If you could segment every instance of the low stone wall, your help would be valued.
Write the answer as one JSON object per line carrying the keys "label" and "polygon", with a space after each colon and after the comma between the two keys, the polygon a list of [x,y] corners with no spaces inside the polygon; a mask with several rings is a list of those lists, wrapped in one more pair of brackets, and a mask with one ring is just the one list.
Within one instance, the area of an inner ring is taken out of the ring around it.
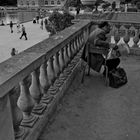
{"label": "low stone wall", "polygon": [[76,77],[76,73],[81,69],[80,58],[82,49],[84,44],[87,40],[89,33],[89,29],[91,22],[86,20],[87,21],[81,21],[51,37],[33,46],[0,64],[0,102],[1,106],[0,111],[0,125],[3,127],[0,131],[0,139],[5,140],[9,140],[22,139],[26,140],[37,139],[41,131],[46,124],[52,113],[55,109],[59,101],[73,80],[74,77]]}

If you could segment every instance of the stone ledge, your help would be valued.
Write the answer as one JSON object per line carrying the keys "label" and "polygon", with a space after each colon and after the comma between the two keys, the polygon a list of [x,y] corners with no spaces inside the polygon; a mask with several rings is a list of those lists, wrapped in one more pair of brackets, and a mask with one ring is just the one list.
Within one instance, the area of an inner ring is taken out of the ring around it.
{"label": "stone ledge", "polygon": [[133,55],[140,55],[140,48],[130,48],[130,54]]}
{"label": "stone ledge", "polygon": [[[56,109],[59,102],[62,98],[74,79],[76,78],[77,74],[77,72],[78,74],[80,70],[81,72],[81,63],[80,58],[79,58],[75,65],[68,76],[67,77],[67,78],[63,84],[59,89],[59,90],[54,96],[54,98],[52,102],[48,105],[46,110],[45,111],[43,115],[39,116],[40,117],[38,121],[34,126],[32,129],[28,129],[28,134],[26,138],[23,139],[25,140],[37,140],[40,135],[40,134],[45,126],[46,126],[49,121],[49,120],[53,114],[53,113]],[[81,56],[79,55],[77,55],[75,60],[77,60],[77,56]],[[72,64],[73,66],[73,61]]]}

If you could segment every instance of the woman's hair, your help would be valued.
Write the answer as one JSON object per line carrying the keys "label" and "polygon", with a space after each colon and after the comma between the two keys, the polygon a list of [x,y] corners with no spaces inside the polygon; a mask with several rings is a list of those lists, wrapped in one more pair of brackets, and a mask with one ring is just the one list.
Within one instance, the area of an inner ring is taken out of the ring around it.
{"label": "woman's hair", "polygon": [[102,22],[97,26],[100,28],[102,28],[106,26],[109,26],[109,23],[106,21]]}

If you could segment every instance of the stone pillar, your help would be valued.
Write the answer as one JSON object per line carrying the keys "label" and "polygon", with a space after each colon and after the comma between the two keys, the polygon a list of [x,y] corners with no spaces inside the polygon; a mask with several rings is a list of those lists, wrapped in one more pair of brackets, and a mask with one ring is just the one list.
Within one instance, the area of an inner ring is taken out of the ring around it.
{"label": "stone pillar", "polygon": [[60,73],[60,69],[59,60],[59,52],[57,52],[54,57],[54,66],[55,76],[58,77]]}
{"label": "stone pillar", "polygon": [[31,81],[31,85],[29,89],[30,91],[30,93],[36,104],[38,104],[41,98],[40,86],[39,82],[39,78],[37,74],[37,72],[35,69],[31,74],[32,79],[31,77],[32,80]]}
{"label": "stone pillar", "polygon": [[55,74],[53,62],[54,61],[53,56],[49,58],[51,59],[48,60],[48,65],[47,70],[48,74],[49,84],[52,85],[55,80]]}
{"label": "stone pillar", "polygon": [[47,94],[47,91],[50,86],[48,78],[47,69],[47,64],[45,63],[41,65],[40,69],[40,73],[39,80],[40,80],[41,92],[44,94],[42,95]]}
{"label": "stone pillar", "polygon": [[13,125],[15,134],[15,138],[17,139],[22,138],[22,137],[24,134],[24,130],[21,126],[20,128],[21,121],[23,120],[23,115],[21,111],[18,107],[17,105],[18,97],[15,95],[17,94],[15,90],[13,89],[12,91],[11,89],[10,96],[11,109],[12,113]]}
{"label": "stone pillar", "polygon": [[34,106],[34,102],[33,99],[30,94],[28,86],[25,84],[27,83],[26,79],[25,79],[21,81],[20,84],[20,94],[17,104],[20,109],[23,113],[23,119],[21,123],[22,126],[30,127],[34,127],[33,126],[36,122],[38,118],[38,117],[35,116],[31,114],[32,110]]}
{"label": "stone pillar", "polygon": [[61,53],[59,55],[59,59],[60,69],[61,73],[63,71],[65,66],[64,55],[64,48],[62,48],[59,53]]}

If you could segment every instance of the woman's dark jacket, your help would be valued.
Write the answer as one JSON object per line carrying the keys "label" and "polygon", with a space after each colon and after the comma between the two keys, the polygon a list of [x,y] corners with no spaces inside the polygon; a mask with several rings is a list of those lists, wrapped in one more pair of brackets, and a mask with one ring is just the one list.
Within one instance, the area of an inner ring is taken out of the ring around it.
{"label": "woman's dark jacket", "polygon": [[[105,31],[99,28],[96,29],[90,33],[89,37],[87,41],[83,51],[82,58],[83,60],[87,61],[87,56],[88,52],[87,54],[88,47],[101,47],[109,49],[109,42],[106,41],[107,38],[106,35]],[[104,58],[102,54],[99,54],[93,53],[91,54],[90,55],[90,59],[89,64],[91,68],[98,72],[100,71],[101,67],[102,66],[104,62]]]}

